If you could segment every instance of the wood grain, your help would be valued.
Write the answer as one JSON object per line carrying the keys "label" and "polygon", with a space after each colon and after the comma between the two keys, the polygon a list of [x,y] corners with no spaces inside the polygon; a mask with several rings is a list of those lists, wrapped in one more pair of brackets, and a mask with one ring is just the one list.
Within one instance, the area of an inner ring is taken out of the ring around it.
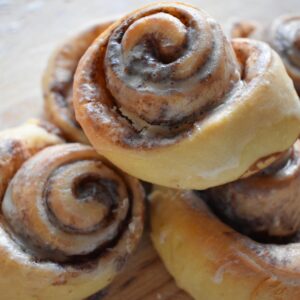
{"label": "wood grain", "polygon": [[149,237],[148,233],[147,231],[135,255],[131,259],[122,273],[107,290],[105,297],[99,299],[115,300],[126,299],[160,300],[189,300],[191,298],[178,288],[175,284],[173,280],[167,272],[152,246]]}
{"label": "wood grain", "polygon": [[[133,0],[129,1],[121,0],[108,1],[104,0],[67,0],[63,1],[57,0],[48,1],[44,0],[0,0],[0,128],[4,128],[21,123],[30,117],[40,115],[42,110],[41,77],[49,56],[53,49],[67,37],[90,24],[94,23],[100,19],[122,14],[139,7],[143,4],[154,2],[149,0],[145,1]],[[127,300],[187,300],[192,299],[178,288],[164,267],[151,245],[147,230],[137,252],[130,260],[125,269],[110,287],[91,299],[96,300]],[[205,9],[223,24],[234,18],[242,18],[255,19],[265,23],[270,22],[275,17],[283,13],[300,12],[300,0],[230,0],[226,1],[210,0],[194,0],[189,2]]]}

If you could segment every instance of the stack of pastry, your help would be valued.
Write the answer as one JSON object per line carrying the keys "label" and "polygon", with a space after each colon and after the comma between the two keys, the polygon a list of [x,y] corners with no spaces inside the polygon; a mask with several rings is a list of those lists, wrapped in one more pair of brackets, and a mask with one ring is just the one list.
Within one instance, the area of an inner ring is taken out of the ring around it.
{"label": "stack of pastry", "polygon": [[[70,40],[55,52],[46,71],[43,82],[46,115],[59,129],[48,123],[36,121],[0,134],[1,162],[1,190],[2,204],[0,249],[1,253],[0,289],[4,299],[83,299],[109,284],[134,250],[142,234],[144,214],[143,191],[138,179],[155,184],[150,197],[151,236],[156,249],[178,285],[196,299],[300,299],[300,254],[299,233],[300,225],[298,197],[300,193],[300,145],[297,141],[300,131],[300,103],[292,82],[279,55],[263,42],[239,38],[228,41],[217,22],[201,9],[178,3],[158,3],[138,10],[119,20],[98,25]],[[7,281],[16,281],[15,291],[5,290]],[[90,143],[92,147],[78,143]]]}

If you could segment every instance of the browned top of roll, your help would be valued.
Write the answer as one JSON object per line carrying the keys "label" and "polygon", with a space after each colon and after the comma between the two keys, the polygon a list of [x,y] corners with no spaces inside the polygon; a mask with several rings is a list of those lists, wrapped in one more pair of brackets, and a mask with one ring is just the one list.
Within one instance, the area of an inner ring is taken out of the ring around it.
{"label": "browned top of roll", "polygon": [[7,226],[16,240],[36,259],[49,260],[56,262],[73,263],[85,262],[100,256],[107,251],[107,248],[112,248],[128,233],[127,247],[123,252],[129,254],[135,247],[141,235],[143,228],[143,191],[138,181],[121,172],[100,156],[91,147],[78,144],[65,144],[57,146],[48,147],[24,163],[13,179],[5,195],[2,206],[5,223],[1,226]]}
{"label": "browned top of roll", "polygon": [[[177,3],[162,3],[148,6],[132,13],[114,24],[98,38],[88,50],[81,61],[75,77],[75,103],[83,105],[99,130],[116,142],[134,146],[145,146],[155,142],[156,137],[161,142],[160,136],[173,138],[178,133],[191,126],[195,120],[199,120],[206,113],[222,103],[240,79],[237,62],[231,46],[225,38],[219,25],[211,17],[201,10],[188,5]],[[76,113],[79,120],[82,112],[78,109]]]}

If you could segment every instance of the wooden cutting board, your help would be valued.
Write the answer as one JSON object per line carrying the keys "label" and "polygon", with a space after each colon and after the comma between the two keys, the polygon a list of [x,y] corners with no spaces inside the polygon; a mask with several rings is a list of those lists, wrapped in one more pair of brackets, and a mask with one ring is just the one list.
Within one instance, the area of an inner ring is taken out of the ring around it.
{"label": "wooden cutting board", "polygon": [[[153,1],[125,0],[88,0],[51,0],[0,0],[0,118],[0,129],[9,127],[20,123],[33,116],[41,116],[42,108],[41,77],[51,51],[66,38],[95,21],[115,15],[123,14]],[[93,298],[93,300],[168,300],[190,300],[191,298],[182,291],[177,288],[173,280],[167,272],[152,246],[149,237],[149,230],[146,231],[138,249],[125,268],[112,285]],[[211,0],[187,1],[203,8],[223,24],[227,23],[229,19],[241,18],[254,19],[266,23],[271,21],[274,17],[284,13],[300,13],[300,0],[229,0],[225,1]]]}

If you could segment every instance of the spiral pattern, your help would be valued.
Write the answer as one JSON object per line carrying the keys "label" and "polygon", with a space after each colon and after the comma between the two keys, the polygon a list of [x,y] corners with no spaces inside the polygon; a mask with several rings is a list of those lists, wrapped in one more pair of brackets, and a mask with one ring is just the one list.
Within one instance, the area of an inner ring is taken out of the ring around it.
{"label": "spiral pattern", "polygon": [[[18,171],[5,195],[2,205],[3,214],[11,229],[21,242],[33,252],[36,258],[64,262],[71,261],[72,257],[88,255],[97,250],[102,251],[115,244],[124,231],[128,230],[127,226],[130,225],[137,240],[142,231],[143,198],[141,188],[137,181],[117,172],[109,163],[102,159],[92,148],[78,144],[65,144],[59,146],[49,147],[37,154],[23,165]],[[130,253],[133,249],[127,249]],[[134,243],[130,246],[134,247]]]}
{"label": "spiral pattern", "polygon": [[187,5],[167,3],[148,6],[135,12],[116,23],[98,39],[85,56],[92,55],[92,59],[88,59],[85,70],[77,73],[80,83],[76,92],[83,101],[91,102],[96,97],[98,102],[88,109],[92,112],[101,111],[105,116],[100,122],[105,124],[109,121],[113,124],[120,123],[128,128],[123,134],[127,140],[141,140],[146,135],[168,135],[168,131],[178,132],[178,128],[184,128],[217,105],[224,101],[224,95],[228,93],[240,77],[237,71],[237,64],[233,51],[223,34],[219,25],[203,11]]}
{"label": "spiral pattern", "polygon": [[43,79],[44,109],[46,115],[48,119],[61,129],[67,139],[71,141],[85,143],[87,145],[88,141],[80,126],[76,120],[72,101],[73,95],[73,77],[79,61],[86,50],[97,36],[103,32],[113,22],[104,22],[93,26],[80,33],[66,42],[58,48],[52,56],[45,71]]}
{"label": "spiral pattern", "polygon": [[296,89],[299,95],[300,93],[300,15],[288,15],[286,16],[282,16],[276,19],[268,30],[268,34],[267,39],[271,45],[280,55],[284,62],[287,71],[293,80]]}
{"label": "spiral pattern", "polygon": [[[80,144],[61,144],[63,140],[50,130],[52,126],[43,124],[42,128],[34,124],[27,124],[19,128],[0,132],[0,177],[1,181],[0,192],[1,203],[0,226],[0,279],[0,288],[3,298],[19,300],[24,299],[49,299],[82,300],[107,286],[121,270],[130,255],[135,249],[142,235],[144,220],[144,193],[139,181],[120,171],[99,155],[91,147]],[[19,282],[13,289],[6,288],[13,282]]]}
{"label": "spiral pattern", "polygon": [[231,89],[233,82],[239,79],[236,69],[234,54],[224,37],[219,25],[205,13],[188,6],[167,4],[152,7],[138,12],[129,18],[121,22],[112,32],[107,43],[104,61],[104,68],[108,90],[113,95],[115,103],[129,119],[133,115],[150,124],[176,124],[185,120],[192,123],[197,117],[221,101],[223,96]]}
{"label": "spiral pattern", "polygon": [[208,191],[208,203],[220,217],[243,233],[262,240],[266,241],[272,237],[290,237],[298,232],[300,228],[300,222],[299,217],[300,211],[299,207],[300,187],[300,144],[298,141],[290,150],[282,154],[280,159],[256,175],[221,186],[212,189]]}
{"label": "spiral pattern", "polygon": [[300,15],[284,15],[275,19],[272,24],[266,27],[259,23],[251,20],[241,20],[229,23],[228,36],[231,38],[245,38],[245,37],[264,41],[270,44],[280,55],[285,65],[286,69],[293,81],[299,96],[300,93]]}
{"label": "spiral pattern", "polygon": [[[224,36],[219,25],[207,13],[188,5],[177,3],[160,3],[145,7],[130,14],[112,25],[96,39],[83,56],[75,73],[73,101],[76,117],[94,148],[123,170],[132,175],[145,181],[176,188],[203,189],[235,180],[243,175],[259,159],[284,151],[293,143],[299,134],[300,108],[297,96],[278,56],[268,45],[253,40],[237,39],[229,43]],[[284,141],[278,141],[278,133],[286,125],[289,129]],[[252,147],[256,142],[261,145],[254,151]],[[266,136],[269,142],[265,143]]]}

